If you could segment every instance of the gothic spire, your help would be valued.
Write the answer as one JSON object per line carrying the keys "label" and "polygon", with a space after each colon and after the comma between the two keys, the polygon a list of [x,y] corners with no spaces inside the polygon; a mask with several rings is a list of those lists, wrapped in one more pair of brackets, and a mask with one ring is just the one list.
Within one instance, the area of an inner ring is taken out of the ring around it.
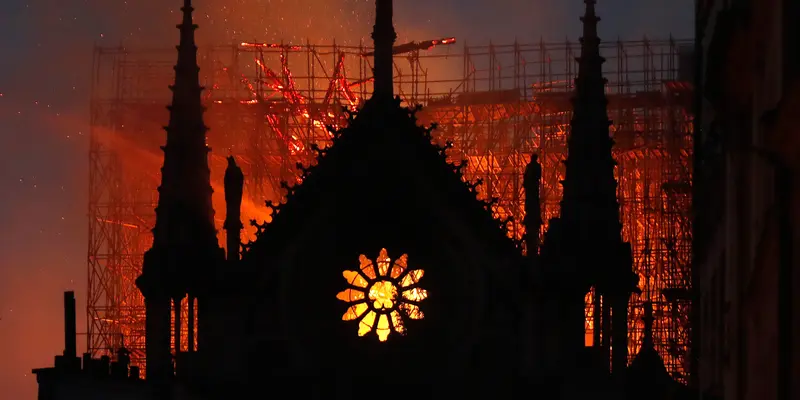
{"label": "gothic spire", "polygon": [[[595,6],[596,0],[584,0],[585,6],[585,13],[581,20],[583,24],[583,34],[581,38],[581,54],[578,59],[579,63],[579,76],[576,85],[577,95],[582,97],[585,101],[600,102],[595,104],[599,107],[596,111],[601,111],[604,116],[602,118],[608,123],[606,108],[607,102],[605,95],[605,85],[608,81],[603,77],[602,70],[602,66],[605,60],[600,54],[600,39],[598,36],[597,28],[600,18],[596,16]],[[600,118],[599,114],[594,117]],[[602,110],[600,110],[599,106],[602,106]]]}
{"label": "gothic spire", "polygon": [[[206,144],[206,136],[207,128],[203,121],[204,108],[202,104],[201,93],[203,89],[199,83],[199,68],[197,64],[197,48],[194,35],[198,25],[193,24],[191,0],[184,0],[182,24],[176,25],[180,32],[180,42],[177,48],[179,57],[175,66],[175,82],[170,88],[173,93],[172,103],[168,108],[170,112],[169,125],[165,128],[167,135],[166,145],[163,149],[165,154],[157,213],[163,208],[180,207],[186,218],[180,224],[203,225],[204,236],[215,236],[214,219],[214,212],[211,200],[210,172],[208,164],[208,154],[210,150]],[[178,211],[173,209],[167,219],[174,220]],[[158,229],[154,233],[156,243],[160,242]],[[157,220],[156,228],[160,227]],[[168,224],[174,225],[178,221]],[[204,241],[211,240],[207,237]]]}
{"label": "gothic spire", "polygon": [[197,64],[197,47],[195,41],[194,33],[198,26],[193,23],[192,13],[194,9],[190,0],[184,0],[182,24],[176,25],[180,32],[180,42],[177,47],[178,53],[178,59],[174,69],[176,73],[175,82],[170,88],[173,93],[173,103],[169,108],[171,112],[170,129],[176,117],[181,119],[180,123],[186,127],[191,126],[193,136],[202,136],[204,141],[206,128],[202,121],[203,109],[201,102],[201,93],[203,89],[199,84],[199,68]]}
{"label": "gothic spire", "polygon": [[[583,35],[582,37],[584,42],[582,47],[582,51],[591,50],[598,50],[599,55],[599,43],[600,41],[597,35],[597,25],[600,19],[596,14],[595,5],[597,0],[585,0],[585,11],[584,16],[580,18],[583,23]],[[594,42],[588,43],[586,40],[591,40]]]}
{"label": "gothic spire", "polygon": [[376,18],[374,28],[372,35],[375,49],[374,54],[374,97],[392,98],[394,96],[393,91],[393,48],[396,38],[396,34],[393,24],[393,0],[376,0]]}
{"label": "gothic spire", "polygon": [[608,234],[620,238],[619,208],[616,195],[616,181],[614,177],[615,162],[611,152],[613,143],[609,133],[610,122],[608,118],[605,91],[606,80],[603,76],[602,66],[605,61],[599,50],[600,40],[597,34],[597,24],[599,20],[595,11],[595,0],[584,0],[586,7],[585,15],[580,19],[583,23],[583,35],[581,39],[581,53],[577,60],[579,64],[578,76],[575,80],[575,92],[572,99],[573,109],[572,128],[568,143],[568,152],[561,215],[566,220],[585,221],[592,220],[607,224]]}
{"label": "gothic spire", "polygon": [[[153,230],[154,239],[153,248],[159,250],[153,253],[186,251],[190,247],[198,254],[201,248],[216,252],[218,248],[214,223],[214,212],[211,199],[212,194],[208,156],[210,150],[206,144],[207,128],[203,121],[204,110],[201,97],[202,88],[199,84],[199,68],[197,64],[197,48],[193,34],[197,27],[192,20],[193,7],[190,0],[184,0],[182,23],[177,26],[180,34],[174,84],[169,87],[172,92],[172,104],[167,107],[170,112],[169,122],[166,128],[166,145],[162,147],[164,155],[155,226]],[[189,266],[188,261],[179,266],[164,266],[150,258],[145,260],[143,275],[168,273],[173,276],[153,281],[145,278],[142,282],[173,286],[169,290],[187,290],[188,281],[193,280],[187,268],[198,269],[200,265]],[[188,260],[187,255],[177,255],[177,259]],[[160,269],[165,271],[153,272]]]}
{"label": "gothic spire", "polygon": [[624,372],[627,358],[627,306],[631,293],[637,290],[638,276],[632,272],[632,258],[630,244],[623,242],[615,172],[616,163],[612,153],[613,141],[610,136],[605,87],[607,82],[603,76],[602,67],[605,60],[600,54],[600,40],[597,33],[598,18],[595,9],[596,0],[585,0],[585,13],[581,20],[583,24],[580,56],[576,59],[579,67],[572,100],[573,110],[570,135],[568,139],[560,217],[551,221],[544,244],[541,248],[542,263],[551,267],[553,276],[563,284],[560,288],[566,322],[560,334],[565,337],[563,351],[573,351],[584,347],[584,297],[593,288],[601,304],[596,307],[595,315],[602,316],[595,328],[603,332],[604,341],[595,343],[611,355],[613,371]]}
{"label": "gothic spire", "polygon": [[600,40],[597,33],[598,18],[595,9],[596,0],[585,0],[585,14],[581,19],[583,26],[578,76],[575,80],[575,93],[572,100],[573,112],[561,206],[561,216],[569,233],[571,245],[592,256],[574,259],[576,271],[583,279],[583,291],[593,287],[602,301],[602,326],[603,332],[610,332],[610,341],[601,345],[611,353],[613,372],[622,374],[627,364],[627,309],[631,293],[638,291],[638,276],[632,272],[631,245],[622,241],[622,227],[617,196],[617,182],[614,175],[616,163],[612,154],[613,141],[610,135],[605,88],[607,81],[603,76],[602,67],[605,60],[600,54]]}
{"label": "gothic spire", "polygon": [[[208,280],[222,255],[216,237],[208,160],[209,149],[206,145],[206,127],[203,121],[203,110],[194,32],[197,27],[192,21],[192,6],[190,0],[184,0],[182,23],[178,27],[180,34],[174,84],[170,86],[173,95],[168,126],[166,126],[166,144],[162,148],[164,156],[153,237],[153,245],[144,255],[142,273],[135,282],[145,298],[147,367],[149,380],[153,380],[163,388],[168,388],[167,382],[173,374],[170,335],[175,332],[175,343],[180,343],[181,318],[171,319],[171,313],[182,309],[183,299],[189,293],[189,310],[193,310],[194,297],[203,294],[202,284]],[[189,328],[192,332],[194,317],[189,317]]]}

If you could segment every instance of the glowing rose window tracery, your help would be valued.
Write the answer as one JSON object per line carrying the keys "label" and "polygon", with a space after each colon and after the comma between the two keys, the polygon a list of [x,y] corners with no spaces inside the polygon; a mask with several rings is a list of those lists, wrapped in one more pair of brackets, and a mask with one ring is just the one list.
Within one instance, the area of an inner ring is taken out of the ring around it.
{"label": "glowing rose window tracery", "polygon": [[337,298],[351,304],[342,317],[342,321],[358,321],[358,336],[364,336],[374,330],[380,341],[386,341],[392,331],[402,335],[405,331],[404,319],[423,319],[424,315],[419,307],[419,302],[427,298],[427,291],[417,286],[424,273],[424,270],[409,270],[407,262],[408,256],[404,254],[392,262],[386,249],[382,249],[375,263],[364,255],[359,256],[360,267],[358,271],[346,270],[342,274],[350,287],[338,294]]}

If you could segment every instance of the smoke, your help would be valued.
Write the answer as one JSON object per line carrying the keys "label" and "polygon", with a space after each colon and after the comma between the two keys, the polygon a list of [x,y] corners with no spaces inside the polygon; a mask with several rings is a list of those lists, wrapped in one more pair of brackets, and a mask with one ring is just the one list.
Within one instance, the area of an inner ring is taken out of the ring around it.
{"label": "smoke", "polygon": [[[160,169],[163,164],[163,154],[157,147],[149,148],[128,136],[100,127],[94,127],[95,133],[105,149],[118,154],[123,171],[134,171],[134,176],[126,182],[131,185],[140,184],[142,188],[133,187],[129,188],[134,191],[141,189],[152,192],[152,199],[156,200],[155,190],[160,181]],[[215,212],[215,220],[219,242],[222,247],[226,247],[225,233],[222,226],[226,216],[226,206],[224,198],[224,189],[223,178],[227,163],[224,157],[212,150],[209,162],[211,171],[212,201]],[[249,198],[246,190],[241,205],[241,213],[243,221],[255,220],[260,223],[269,222],[271,218],[263,200]],[[245,242],[255,239],[255,228],[246,223],[242,238]],[[147,177],[145,182],[135,182],[140,177]],[[124,223],[134,223],[137,221],[120,221]],[[248,185],[247,176],[244,184]],[[153,226],[146,226],[147,231]],[[144,194],[145,199],[150,195]]]}
{"label": "smoke", "polygon": [[[0,101],[0,182],[3,194],[0,198],[0,220],[3,228],[0,237],[0,352],[5,360],[0,365],[0,387],[7,398],[34,398],[36,385],[31,368],[52,365],[54,355],[59,354],[63,348],[62,291],[75,289],[79,302],[86,302],[86,211],[87,197],[85,179],[88,164],[83,140],[75,126],[49,112],[48,103],[17,102],[13,94],[4,93]],[[85,331],[85,316],[78,312],[79,331]],[[79,337],[79,347],[86,343]]]}

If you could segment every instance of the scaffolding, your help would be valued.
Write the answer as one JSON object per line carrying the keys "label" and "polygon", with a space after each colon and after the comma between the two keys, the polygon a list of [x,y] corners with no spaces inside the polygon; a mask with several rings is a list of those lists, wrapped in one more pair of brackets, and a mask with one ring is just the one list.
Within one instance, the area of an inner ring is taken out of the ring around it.
{"label": "scaffolding", "polygon": [[[465,175],[470,180],[481,179],[480,195],[499,199],[492,211],[499,218],[514,217],[508,235],[520,239],[524,233],[523,173],[532,153],[537,153],[543,165],[541,196],[544,223],[558,214],[571,109],[570,99],[580,45],[574,42],[474,46],[456,45],[451,38],[399,45],[395,52],[395,90],[407,105],[424,105],[419,117],[423,123],[437,122],[436,141],[452,140],[451,160],[469,160]],[[681,54],[692,45],[690,41],[646,39],[602,44],[613,133],[624,239],[631,242],[642,292],[631,300],[629,354],[637,354],[642,339],[641,302],[653,301],[655,314],[654,341],[671,375],[685,383],[688,372],[691,245],[690,186],[692,171],[691,86],[682,75]],[[144,251],[150,247],[162,156],[159,147],[165,141],[162,127],[166,122],[176,51],[168,49],[95,48],[91,110],[87,333],[89,350],[97,357],[125,345],[134,363],[144,366],[144,304],[133,280],[140,274]],[[312,143],[325,148],[331,140],[325,126],[346,124],[342,108],[357,109],[371,91],[371,49],[359,46],[240,43],[234,45],[201,47],[199,58],[210,134],[212,181],[218,229],[225,218],[222,184],[226,155],[234,155],[247,176],[242,213],[244,219],[269,220],[263,200],[281,200],[281,181],[300,182],[296,164],[313,162]],[[593,340],[592,295],[587,293],[587,345]],[[242,239],[252,238],[256,228],[249,227]],[[225,245],[224,230],[220,230],[220,245]]]}

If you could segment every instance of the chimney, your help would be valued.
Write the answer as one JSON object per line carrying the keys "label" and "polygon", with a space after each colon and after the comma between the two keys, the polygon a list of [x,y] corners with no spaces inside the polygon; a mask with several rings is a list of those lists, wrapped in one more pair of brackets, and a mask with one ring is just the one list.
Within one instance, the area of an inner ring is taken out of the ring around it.
{"label": "chimney", "polygon": [[64,356],[70,359],[73,359],[77,357],[77,351],[76,342],[77,338],[76,321],[76,305],[75,296],[73,291],[68,291],[64,293],[64,325],[65,343]]}

